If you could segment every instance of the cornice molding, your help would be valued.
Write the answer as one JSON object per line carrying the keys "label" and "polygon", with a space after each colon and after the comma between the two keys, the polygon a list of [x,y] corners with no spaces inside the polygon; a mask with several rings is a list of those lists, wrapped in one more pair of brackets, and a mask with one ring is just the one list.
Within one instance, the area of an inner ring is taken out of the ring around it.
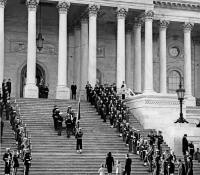
{"label": "cornice molding", "polygon": [[166,0],[155,0],[154,3],[155,6],[153,7],[166,8],[184,10],[192,10],[192,11],[196,10],[200,10],[200,3],[183,2],[177,2],[176,0],[172,1]]}

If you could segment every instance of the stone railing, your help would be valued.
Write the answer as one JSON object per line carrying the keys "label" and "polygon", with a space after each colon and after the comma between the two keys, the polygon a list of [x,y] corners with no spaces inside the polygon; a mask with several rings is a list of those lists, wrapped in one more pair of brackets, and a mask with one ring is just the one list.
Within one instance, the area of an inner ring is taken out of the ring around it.
{"label": "stone railing", "polygon": [[200,98],[196,98],[196,106],[200,106]]}

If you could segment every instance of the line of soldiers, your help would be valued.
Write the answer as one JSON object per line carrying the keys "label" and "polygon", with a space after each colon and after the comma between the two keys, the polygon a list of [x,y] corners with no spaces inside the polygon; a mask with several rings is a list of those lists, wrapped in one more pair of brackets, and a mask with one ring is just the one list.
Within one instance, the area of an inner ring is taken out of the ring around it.
{"label": "line of soldiers", "polygon": [[82,151],[82,140],[83,134],[82,130],[79,126],[79,121],[76,116],[74,111],[71,106],[68,106],[67,112],[65,113],[60,112],[60,111],[57,106],[58,105],[54,105],[54,107],[52,111],[52,116],[54,123],[54,127],[55,131],[58,131],[58,135],[61,136],[62,130],[62,123],[65,122],[66,128],[67,138],[70,138],[71,135],[75,136],[75,137],[77,140],[76,148],[77,152],[77,154],[80,153],[81,155]]}
{"label": "line of soldiers", "polygon": [[32,158],[31,153],[32,148],[31,141],[31,136],[32,135],[28,136],[28,132],[26,128],[26,124],[23,124],[23,122],[20,118],[20,112],[18,109],[18,105],[16,105],[16,110],[13,109],[11,105],[10,107],[10,111],[9,115],[10,119],[10,127],[11,125],[13,132],[14,130],[14,134],[16,142],[17,148],[13,153],[14,153],[12,157],[12,155],[9,148],[7,149],[5,154],[4,155],[3,159],[5,162],[5,174],[10,174],[10,168],[12,164],[13,170],[13,174],[16,174],[17,172],[17,168],[19,167],[18,158],[20,158],[23,160],[24,164],[24,175],[28,175],[30,166],[31,166],[31,162]]}
{"label": "line of soldiers", "polygon": [[[152,172],[155,163],[158,158],[158,157],[162,151],[163,136],[161,131],[159,131],[157,135],[154,135],[153,131],[151,131],[148,135],[149,139],[150,137],[149,143],[146,139],[145,141],[139,132],[141,131],[132,127],[132,129],[129,124],[129,115],[130,113],[129,108],[121,99],[117,94],[115,89],[114,89],[113,85],[109,86],[108,84],[104,85],[105,86],[96,84],[94,88],[92,88],[90,84],[87,84],[86,87],[87,99],[91,104],[95,106],[96,110],[103,120],[105,123],[108,115],[109,116],[110,122],[111,127],[116,129],[120,134],[120,135],[125,142],[129,149],[129,152],[132,152],[134,154],[139,154],[142,161],[143,159],[144,161],[144,165],[149,165],[149,172]],[[158,150],[156,152],[154,146],[156,139],[157,141],[157,146]]]}

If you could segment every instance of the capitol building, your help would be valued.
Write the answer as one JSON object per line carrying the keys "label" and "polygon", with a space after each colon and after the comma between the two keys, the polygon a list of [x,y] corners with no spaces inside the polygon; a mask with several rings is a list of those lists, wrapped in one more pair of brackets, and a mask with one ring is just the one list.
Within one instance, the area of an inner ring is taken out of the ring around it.
{"label": "capitol building", "polygon": [[[77,94],[83,97],[87,80],[93,86],[98,82],[103,85],[106,81],[110,84],[116,83],[117,89],[120,90],[123,80],[133,92],[140,93],[132,97],[127,102],[131,110],[145,128],[153,128],[163,131],[163,135],[168,145],[176,151],[180,151],[181,139],[187,129],[191,137],[200,134],[196,127],[200,113],[196,106],[196,102],[200,96],[200,0],[194,0],[73,0],[0,0],[0,84],[5,79],[11,79],[12,85],[11,98],[38,98],[38,86],[41,81],[49,88],[49,99],[69,99],[73,82],[77,85]],[[174,124],[179,116],[180,107],[176,92],[181,82],[186,92],[183,107],[183,115],[190,123]],[[199,147],[199,142],[194,142],[195,147]]]}

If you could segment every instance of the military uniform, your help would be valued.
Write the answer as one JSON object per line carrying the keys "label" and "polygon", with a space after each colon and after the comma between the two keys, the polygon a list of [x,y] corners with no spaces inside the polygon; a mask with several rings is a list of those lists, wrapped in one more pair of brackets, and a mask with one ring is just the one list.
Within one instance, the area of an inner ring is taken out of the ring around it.
{"label": "military uniform", "polygon": [[81,128],[78,129],[80,130],[76,133],[75,137],[77,140],[76,149],[78,154],[79,150],[81,154],[82,152],[82,141],[83,131],[82,133]]}

